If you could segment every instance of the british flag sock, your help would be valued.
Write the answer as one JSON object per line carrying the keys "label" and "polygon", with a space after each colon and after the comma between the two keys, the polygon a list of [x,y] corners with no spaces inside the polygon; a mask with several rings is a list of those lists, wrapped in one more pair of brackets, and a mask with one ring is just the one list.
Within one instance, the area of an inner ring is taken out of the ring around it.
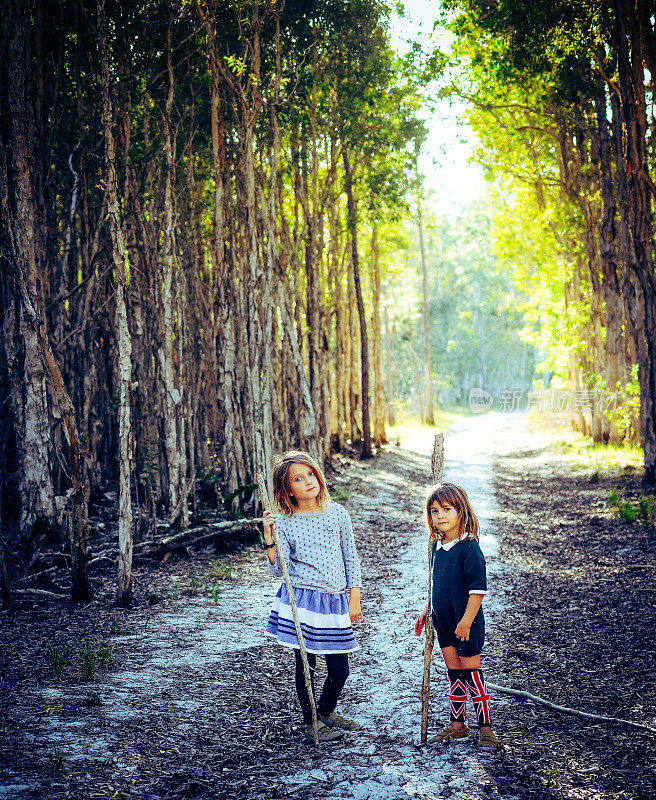
{"label": "british flag sock", "polygon": [[450,703],[450,719],[453,721],[458,721],[466,722],[466,705],[467,693],[466,670],[458,669],[447,669],[447,673],[450,687],[449,697]]}
{"label": "british flag sock", "polygon": [[471,669],[463,671],[468,688],[471,693],[477,718],[478,727],[491,726],[490,699],[483,673],[481,669]]}

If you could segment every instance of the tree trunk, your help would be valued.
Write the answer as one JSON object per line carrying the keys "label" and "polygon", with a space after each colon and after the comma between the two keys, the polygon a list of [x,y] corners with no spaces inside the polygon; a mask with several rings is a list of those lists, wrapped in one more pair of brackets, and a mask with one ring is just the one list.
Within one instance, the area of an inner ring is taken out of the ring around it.
{"label": "tree trunk", "polygon": [[[16,296],[32,299],[35,314],[41,319],[41,277],[37,269],[36,240],[37,211],[34,193],[35,136],[29,79],[32,74],[32,58],[30,48],[30,4],[17,1],[10,3],[6,25],[9,32],[8,84],[6,88],[10,115],[9,133],[3,143],[2,209],[9,240],[9,251],[16,273]],[[18,481],[20,500],[20,537],[26,545],[33,536],[56,532],[56,521],[53,478],[49,462],[51,442],[44,359],[37,329],[30,321],[23,302],[17,304],[16,313],[8,313],[5,320],[5,339],[11,390],[10,396],[18,451]]]}
{"label": "tree trunk", "polygon": [[[604,376],[606,392],[614,393],[618,388],[625,372],[623,332],[623,309],[620,277],[621,265],[617,256],[616,205],[612,174],[612,159],[607,114],[607,99],[603,78],[598,75],[595,79],[595,95],[594,99],[596,116],[598,156],[600,175],[601,196],[603,207],[599,235],[599,251],[602,275],[602,290],[606,308],[605,321],[605,347],[607,368]],[[615,422],[611,422],[609,428],[609,441],[616,444],[620,441],[621,435]],[[605,57],[603,48],[599,48],[599,55],[603,64]]]}
{"label": "tree trunk", "polygon": [[97,0],[98,23],[102,69],[103,118],[104,126],[106,179],[108,190],[108,216],[112,245],[112,255],[116,284],[116,305],[115,322],[118,347],[119,446],[118,571],[117,600],[120,604],[126,606],[131,604],[133,596],[132,557],[133,544],[130,484],[132,454],[130,443],[132,431],[130,398],[131,378],[131,340],[128,326],[125,290],[129,277],[129,261],[120,223],[116,169],[116,157],[113,134],[113,116],[104,0]]}
{"label": "tree trunk", "polygon": [[[646,143],[647,122],[644,77],[644,43],[649,31],[645,32],[645,13],[646,5],[640,1],[637,15],[634,7],[623,0],[615,0],[615,44],[617,52],[622,130],[626,142],[622,162],[626,180],[627,196],[621,210],[628,220],[631,237],[630,269],[634,280],[626,287],[631,295],[628,299],[634,309],[634,329],[639,366],[641,435],[645,464],[645,484],[656,484],[656,282],[652,260],[651,201],[652,182],[649,176]],[[631,55],[629,58],[627,32],[631,42]]]}
{"label": "tree trunk", "polygon": [[386,405],[383,376],[382,343],[380,313],[380,302],[381,288],[377,223],[373,220],[372,225],[371,256],[372,278],[372,363],[374,375],[373,414],[373,441],[376,447],[388,443],[385,427]]}
{"label": "tree trunk", "polygon": [[358,312],[360,323],[362,398],[362,431],[363,435],[361,457],[366,458],[372,457],[371,433],[369,404],[369,365],[368,342],[365,313],[360,280],[359,259],[357,239],[357,208],[353,190],[351,167],[347,145],[343,144],[342,152],[345,175],[345,185],[347,197],[348,216],[347,225],[351,242],[353,275]]}
{"label": "tree trunk", "polygon": [[387,302],[384,307],[385,339],[385,368],[386,384],[387,406],[387,420],[390,426],[396,426],[397,422],[396,413],[396,407],[394,401],[394,379],[392,353],[392,333],[389,318],[389,311]]}
{"label": "tree trunk", "polygon": [[174,77],[171,52],[171,30],[169,24],[167,62],[169,81],[167,100],[163,119],[166,172],[164,195],[164,249],[162,261],[163,269],[161,284],[162,322],[162,344],[158,350],[163,392],[163,414],[164,444],[168,477],[167,494],[170,512],[177,508],[182,484],[181,463],[181,440],[178,435],[182,414],[182,401],[181,386],[176,386],[174,355],[173,283],[174,273],[174,227],[173,188],[175,165],[175,154],[173,148],[171,129],[171,119],[174,97]]}
{"label": "tree trunk", "polygon": [[417,195],[417,219],[419,235],[422,278],[422,316],[424,347],[425,417],[424,421],[430,425],[434,424],[432,381],[431,346],[428,307],[428,283],[424,236],[421,202]]}
{"label": "tree trunk", "polygon": [[238,347],[235,320],[237,312],[231,277],[232,268],[226,251],[227,229],[226,203],[227,198],[226,135],[222,102],[223,76],[216,38],[216,21],[212,15],[204,12],[202,4],[198,1],[197,6],[205,29],[212,81],[211,86],[211,121],[214,176],[213,221],[214,234],[213,253],[215,272],[213,284],[215,288],[214,306],[215,322],[214,331],[215,335],[214,346],[216,355],[219,420],[216,432],[216,446],[225,491],[234,491],[240,486],[246,448],[237,373]]}

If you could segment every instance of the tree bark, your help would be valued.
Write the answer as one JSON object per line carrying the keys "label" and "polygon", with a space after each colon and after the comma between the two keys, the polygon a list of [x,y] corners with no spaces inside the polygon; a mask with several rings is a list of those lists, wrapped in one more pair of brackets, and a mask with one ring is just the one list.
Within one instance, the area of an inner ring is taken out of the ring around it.
{"label": "tree bark", "polygon": [[385,427],[386,407],[383,372],[381,323],[380,316],[380,303],[381,287],[378,236],[378,227],[375,219],[372,223],[371,258],[372,280],[372,364],[374,376],[373,409],[373,442],[376,447],[388,443]]}
{"label": "tree bark", "polygon": [[428,282],[424,235],[421,201],[418,193],[417,198],[417,219],[419,235],[421,267],[422,275],[422,316],[424,348],[425,417],[424,422],[430,425],[434,425],[434,417],[432,383],[431,345],[428,306]]}
{"label": "tree bark", "polygon": [[119,440],[118,568],[117,597],[119,604],[126,606],[131,604],[133,596],[132,560],[133,543],[130,483],[132,454],[131,449],[131,437],[132,431],[130,398],[131,376],[131,340],[128,325],[125,293],[130,267],[120,222],[116,168],[116,156],[112,129],[113,121],[105,7],[105,0],[97,0],[98,25],[102,72],[102,84],[106,179],[108,190],[108,217],[112,246],[112,255],[116,284],[116,300],[115,323],[118,348]]}
{"label": "tree bark", "polygon": [[368,458],[372,456],[371,432],[369,402],[369,364],[368,341],[366,325],[366,318],[361,288],[357,236],[357,207],[353,190],[353,182],[348,146],[344,143],[342,149],[348,212],[347,226],[351,240],[352,262],[353,275],[358,312],[360,323],[361,360],[362,397],[362,447],[361,454],[362,458]]}
{"label": "tree bark", "polygon": [[[617,252],[617,241],[616,220],[617,212],[612,173],[612,158],[607,115],[607,99],[603,78],[597,74],[595,78],[595,94],[594,99],[597,131],[598,163],[599,161],[601,195],[603,208],[599,234],[599,248],[602,276],[602,290],[605,303],[605,338],[604,342],[607,368],[604,376],[607,393],[617,391],[626,369],[623,357],[625,351],[623,339],[623,308],[620,277],[621,267]],[[609,428],[609,441],[617,444],[622,438],[615,422],[611,422]],[[603,64],[605,59],[605,51],[600,46],[598,54]]]}
{"label": "tree bark", "polygon": [[[37,211],[34,190],[36,162],[34,121],[29,80],[33,72],[32,65],[30,18],[30,3],[15,0],[8,7],[6,23],[8,34],[8,82],[7,89],[10,125],[2,144],[2,209],[9,241],[9,252],[16,274],[16,297],[30,298],[41,325],[45,324],[40,307],[42,298],[41,279],[37,266]],[[37,328],[31,323],[23,303],[17,303],[16,312],[10,311],[5,320],[5,340],[11,389],[10,395],[18,453],[18,481],[20,500],[20,537],[26,545],[32,536],[57,531],[53,479],[49,461],[51,444],[49,413],[45,377],[46,366]]]}
{"label": "tree bark", "polygon": [[[164,444],[168,477],[167,494],[170,511],[181,507],[178,501],[184,479],[181,469],[181,449],[184,445],[184,439],[178,435],[182,422],[182,386],[177,384],[175,373],[174,344],[173,292],[175,236],[174,229],[173,189],[175,166],[175,157],[171,128],[175,85],[171,49],[171,29],[169,24],[167,35],[167,65],[169,80],[167,99],[163,120],[166,173],[164,193],[164,249],[162,261],[163,270],[161,285],[163,340],[158,352],[163,388],[163,412]],[[176,275],[176,284],[181,276]]]}
{"label": "tree bark", "polygon": [[[633,279],[626,288],[630,294],[628,300],[634,307],[634,329],[639,366],[641,439],[644,452],[645,471],[644,480],[647,485],[656,484],[656,283],[652,258],[651,201],[652,183],[649,176],[646,139],[647,127],[644,76],[644,60],[648,55],[644,50],[644,43],[652,31],[645,31],[645,25],[651,26],[649,15],[645,18],[646,5],[642,0],[637,3],[637,10],[625,0],[614,0],[615,16],[615,45],[618,58],[618,68],[622,132],[626,142],[622,160],[623,170],[626,176],[627,195],[624,199],[622,211],[628,221],[631,235],[630,269]],[[629,56],[628,42],[630,36],[631,52]]]}

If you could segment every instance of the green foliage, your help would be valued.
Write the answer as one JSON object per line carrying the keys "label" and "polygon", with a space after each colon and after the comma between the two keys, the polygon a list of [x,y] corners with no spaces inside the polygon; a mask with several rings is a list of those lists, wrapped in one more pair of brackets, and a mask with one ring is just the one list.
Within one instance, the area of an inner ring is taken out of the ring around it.
{"label": "green foliage", "polygon": [[82,649],[81,654],[81,667],[84,677],[88,680],[92,680],[95,674],[97,653],[95,648],[91,642],[87,642]]}
{"label": "green foliage", "polygon": [[[535,353],[534,344],[523,340],[522,331],[525,325],[521,310],[530,302],[525,289],[517,286],[494,250],[493,204],[475,203],[456,218],[436,218],[427,213],[424,227],[428,277],[428,302],[433,374],[439,406],[453,408],[458,405],[467,405],[470,388],[483,386],[498,399],[502,392],[530,388],[534,375]],[[408,265],[404,273],[399,270],[386,282],[388,314],[393,346],[394,395],[405,404],[416,391],[417,366],[423,360],[423,337],[421,333],[421,282],[417,233],[414,223],[407,226],[408,235],[404,248],[395,254],[396,261]]]}
{"label": "green foliage", "polygon": [[120,624],[118,620],[114,614],[111,621],[110,629],[111,635],[124,635],[130,632],[126,629],[121,628]]}
{"label": "green foliage", "polygon": [[88,680],[92,680],[96,673],[98,666],[105,667],[111,665],[113,660],[113,646],[96,640],[87,640],[83,646],[80,653],[81,659],[81,670],[84,677]]}
{"label": "green foliage", "polygon": [[640,495],[635,503],[628,499],[623,498],[616,489],[611,489],[608,494],[608,502],[611,507],[615,509],[620,519],[625,522],[633,522],[637,520],[646,527],[652,529],[656,521],[656,496],[645,494]]}
{"label": "green foliage", "polygon": [[338,502],[342,502],[347,501],[350,495],[350,491],[343,487],[336,487],[331,493],[331,498]]}
{"label": "green foliage", "polygon": [[60,746],[55,745],[50,748],[50,767],[53,775],[60,776],[64,774],[66,770],[65,760],[69,753]]}
{"label": "green foliage", "polygon": [[631,379],[625,383],[619,380],[614,388],[615,402],[606,409],[605,413],[609,420],[616,425],[625,441],[635,441],[638,433],[637,428],[640,416],[640,388],[638,374],[638,365],[634,364],[631,369]]}
{"label": "green foliage", "polygon": [[50,657],[55,675],[59,677],[62,673],[67,663],[68,654],[67,645],[62,642],[48,642]]}
{"label": "green foliage", "polygon": [[212,559],[209,564],[209,573],[211,577],[221,580],[230,579],[231,577],[231,565]]}

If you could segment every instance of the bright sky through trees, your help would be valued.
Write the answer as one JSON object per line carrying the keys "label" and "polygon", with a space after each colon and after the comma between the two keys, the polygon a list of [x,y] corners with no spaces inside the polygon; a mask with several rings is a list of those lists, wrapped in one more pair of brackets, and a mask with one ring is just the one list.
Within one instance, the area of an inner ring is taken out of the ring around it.
{"label": "bright sky through trees", "polygon": [[[463,207],[485,195],[486,189],[482,172],[479,166],[469,162],[475,145],[475,137],[464,118],[467,108],[466,104],[455,99],[437,99],[433,109],[426,108],[424,115],[430,133],[423,149],[421,168],[426,180],[426,188],[432,192],[431,205],[437,213],[451,216],[459,214]],[[438,14],[439,4],[425,0],[407,0],[403,4],[405,15],[393,14],[391,21],[391,41],[398,53],[405,53],[408,49],[408,41],[418,41],[427,53],[437,46],[449,53],[452,36],[441,28],[433,32],[433,26]]]}

